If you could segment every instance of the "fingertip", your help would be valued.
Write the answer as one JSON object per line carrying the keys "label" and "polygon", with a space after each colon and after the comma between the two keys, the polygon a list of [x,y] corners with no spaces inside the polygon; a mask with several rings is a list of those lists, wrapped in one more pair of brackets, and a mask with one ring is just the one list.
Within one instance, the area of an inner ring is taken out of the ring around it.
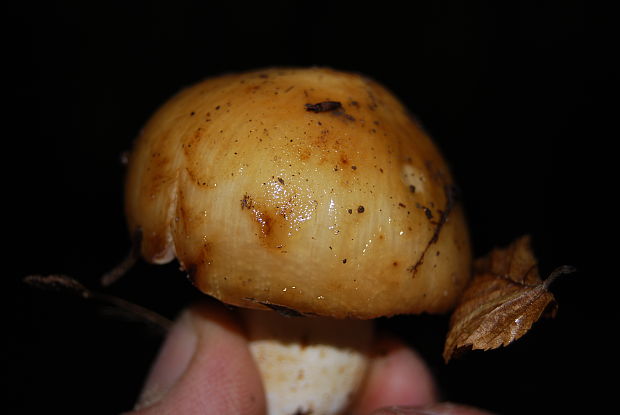
{"label": "fingertip", "polygon": [[366,384],[356,407],[356,414],[367,414],[379,408],[389,406],[422,406],[432,404],[436,399],[436,389],[430,371],[422,359],[415,351],[408,347],[401,341],[390,336],[385,336],[379,339],[375,347],[375,356],[371,362]]}
{"label": "fingertip", "polygon": [[159,355],[154,364],[136,408],[141,410],[135,414],[183,413],[188,414],[217,414],[228,413],[261,414],[265,409],[264,395],[258,371],[249,350],[246,338],[234,313],[220,305],[210,302],[205,302],[188,308],[177,320],[163,346]]}
{"label": "fingertip", "polygon": [[178,317],[169,331],[163,344],[160,349],[156,358],[150,369],[134,409],[138,410],[150,407],[162,400],[187,369],[195,353],[198,342],[198,333],[194,328],[191,316],[190,316],[187,310]]}

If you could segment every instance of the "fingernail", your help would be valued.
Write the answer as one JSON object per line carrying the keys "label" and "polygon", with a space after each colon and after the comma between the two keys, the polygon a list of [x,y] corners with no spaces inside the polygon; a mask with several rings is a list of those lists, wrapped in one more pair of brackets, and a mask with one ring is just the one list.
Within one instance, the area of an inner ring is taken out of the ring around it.
{"label": "fingernail", "polygon": [[415,408],[409,407],[393,406],[395,407],[390,407],[382,408],[371,413],[371,415],[422,415],[429,414],[426,412],[420,412],[420,410]]}
{"label": "fingernail", "polygon": [[402,406],[386,407],[375,411],[370,415],[493,415],[489,412],[467,406],[444,402],[422,407],[408,407]]}
{"label": "fingernail", "polygon": [[190,313],[185,312],[177,320],[170,330],[163,345],[160,350],[156,359],[150,370],[143,388],[135,407],[136,410],[152,406],[161,400],[181,377],[188,367],[197,346],[198,338],[197,334],[192,323]]}

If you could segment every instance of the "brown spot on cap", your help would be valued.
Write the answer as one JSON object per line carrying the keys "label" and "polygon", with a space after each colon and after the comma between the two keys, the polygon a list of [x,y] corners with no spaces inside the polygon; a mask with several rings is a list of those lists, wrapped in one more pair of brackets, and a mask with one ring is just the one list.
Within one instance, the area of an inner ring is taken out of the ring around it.
{"label": "brown spot on cap", "polygon": [[254,214],[255,219],[259,226],[259,229],[263,237],[264,236],[268,236],[271,232],[272,224],[273,220],[270,215],[255,208],[252,210]]}
{"label": "brown spot on cap", "polygon": [[245,193],[243,197],[241,200],[241,209],[248,208],[246,209],[251,209],[253,206],[253,202],[250,196],[246,194]]}
{"label": "brown spot on cap", "polygon": [[423,207],[424,211],[426,216],[429,220],[433,218],[433,216],[432,212],[429,208],[425,207]]}
{"label": "brown spot on cap", "polygon": [[305,104],[306,111],[318,113],[321,112],[325,112],[332,111],[338,109],[342,107],[342,103],[335,101],[324,101],[314,104]]}

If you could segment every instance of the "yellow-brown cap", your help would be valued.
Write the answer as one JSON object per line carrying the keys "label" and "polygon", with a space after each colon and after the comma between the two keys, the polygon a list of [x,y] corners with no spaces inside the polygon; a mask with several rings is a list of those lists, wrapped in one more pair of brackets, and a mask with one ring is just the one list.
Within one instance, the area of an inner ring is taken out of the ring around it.
{"label": "yellow-brown cap", "polygon": [[164,104],[149,120],[131,152],[126,183],[126,212],[131,232],[141,230],[141,253],[148,262],[161,263],[177,258],[199,289],[229,304],[252,308],[266,308],[341,318],[370,318],[399,314],[449,311],[470,277],[470,254],[469,237],[463,213],[455,197],[453,178],[437,147],[390,91],[364,76],[322,68],[275,68],[210,78],[186,89]]}

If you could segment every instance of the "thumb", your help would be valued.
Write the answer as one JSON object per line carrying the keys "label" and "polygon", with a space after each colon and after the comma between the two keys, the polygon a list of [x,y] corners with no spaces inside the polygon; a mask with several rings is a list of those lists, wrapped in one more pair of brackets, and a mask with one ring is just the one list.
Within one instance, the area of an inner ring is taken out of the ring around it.
{"label": "thumb", "polygon": [[248,348],[247,341],[234,315],[221,306],[209,302],[191,307],[183,312],[173,326],[150,371],[135,409],[126,415],[154,415],[168,413],[199,414],[226,414],[241,413],[251,415],[264,413],[265,403],[263,390],[258,371]]}

